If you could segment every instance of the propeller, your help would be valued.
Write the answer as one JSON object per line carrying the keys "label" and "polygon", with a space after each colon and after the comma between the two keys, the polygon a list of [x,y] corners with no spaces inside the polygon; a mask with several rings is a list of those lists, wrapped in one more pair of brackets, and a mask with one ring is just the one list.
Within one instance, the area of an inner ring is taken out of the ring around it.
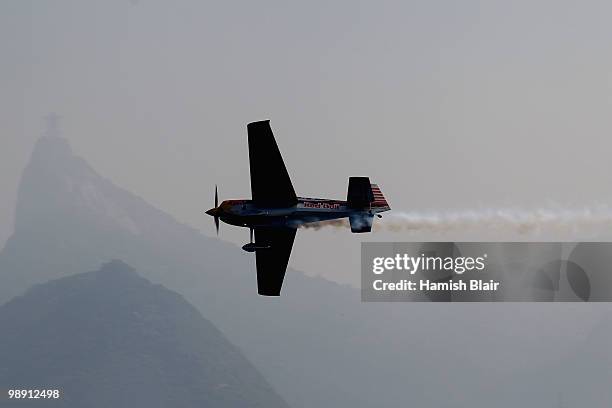
{"label": "propeller", "polygon": [[[219,218],[215,211],[214,220],[217,236],[219,233]],[[218,192],[217,185],[215,185],[215,197],[214,204],[216,210],[218,207]]]}
{"label": "propeller", "polygon": [[215,185],[215,190],[214,207],[205,212],[207,213],[206,214],[213,216],[217,235],[219,234],[219,216],[220,210],[218,207],[218,192],[217,185]]}

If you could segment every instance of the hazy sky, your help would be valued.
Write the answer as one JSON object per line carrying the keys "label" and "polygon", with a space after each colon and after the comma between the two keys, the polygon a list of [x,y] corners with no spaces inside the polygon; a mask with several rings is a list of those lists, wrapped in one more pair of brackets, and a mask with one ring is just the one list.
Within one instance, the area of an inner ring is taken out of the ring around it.
{"label": "hazy sky", "polygon": [[[250,196],[245,123],[269,118],[298,194],[344,199],[349,175],[366,175],[378,182],[394,209],[407,210],[612,203],[610,139],[612,128],[612,3],[601,1],[468,1],[334,2],[72,1],[43,2],[16,0],[0,2],[0,244],[11,234],[17,182],[35,141],[43,129],[42,117],[53,111],[61,115],[63,132],[77,153],[87,159],[101,174],[207,234],[215,234],[211,219],[202,212],[212,205],[214,184],[218,183],[222,199]],[[361,240],[382,238],[339,231],[300,231],[291,262],[295,267],[342,281],[355,281],[359,275],[357,251]],[[248,241],[248,231],[223,225],[221,238],[241,243]],[[339,255],[350,260],[349,267],[331,270]],[[419,239],[423,236],[399,234],[385,239]]]}

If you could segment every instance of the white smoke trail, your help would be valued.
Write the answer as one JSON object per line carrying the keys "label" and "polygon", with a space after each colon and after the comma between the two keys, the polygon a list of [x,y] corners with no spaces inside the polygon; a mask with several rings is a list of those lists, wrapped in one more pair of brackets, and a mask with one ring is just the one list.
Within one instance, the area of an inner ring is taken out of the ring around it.
{"label": "white smoke trail", "polygon": [[[579,231],[583,229],[594,228],[606,228],[612,231],[612,208],[608,206],[595,206],[578,208],[562,208],[558,207],[531,209],[488,209],[453,211],[425,212],[407,212],[395,211],[383,215],[383,219],[375,219],[374,225],[375,229],[393,232],[444,232],[480,229],[510,230],[522,234],[536,233],[545,230]],[[350,226],[346,220],[335,220],[309,224],[303,227],[318,229],[324,227],[344,228]]]}
{"label": "white smoke trail", "polygon": [[396,212],[388,216],[380,225],[385,229],[392,231],[417,231],[421,230],[435,232],[481,228],[510,229],[522,234],[548,229],[578,230],[577,229],[607,226],[612,228],[612,209],[608,207],[586,207],[577,209],[555,208],[526,210],[510,209],[492,209],[429,213],[407,212]]}

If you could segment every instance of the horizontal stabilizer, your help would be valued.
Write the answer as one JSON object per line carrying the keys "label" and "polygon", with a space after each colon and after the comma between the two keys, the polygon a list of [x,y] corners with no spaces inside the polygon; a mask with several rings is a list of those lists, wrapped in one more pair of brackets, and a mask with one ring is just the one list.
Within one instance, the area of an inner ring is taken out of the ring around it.
{"label": "horizontal stabilizer", "polygon": [[367,208],[374,199],[370,181],[368,177],[350,177],[349,182],[347,196],[347,203],[348,207],[356,209]]}
{"label": "horizontal stabilizer", "polygon": [[373,214],[356,214],[349,216],[350,225],[351,227],[351,232],[356,233],[362,233],[371,232],[373,221]]}

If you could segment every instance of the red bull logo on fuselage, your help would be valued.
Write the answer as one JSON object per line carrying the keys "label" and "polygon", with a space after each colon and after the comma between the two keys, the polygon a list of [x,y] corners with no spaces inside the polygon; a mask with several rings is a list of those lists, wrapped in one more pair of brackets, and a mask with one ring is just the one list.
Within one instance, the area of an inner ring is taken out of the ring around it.
{"label": "red bull logo on fuselage", "polygon": [[304,201],[303,204],[304,208],[326,209],[340,209],[340,203],[336,202],[314,201]]}

